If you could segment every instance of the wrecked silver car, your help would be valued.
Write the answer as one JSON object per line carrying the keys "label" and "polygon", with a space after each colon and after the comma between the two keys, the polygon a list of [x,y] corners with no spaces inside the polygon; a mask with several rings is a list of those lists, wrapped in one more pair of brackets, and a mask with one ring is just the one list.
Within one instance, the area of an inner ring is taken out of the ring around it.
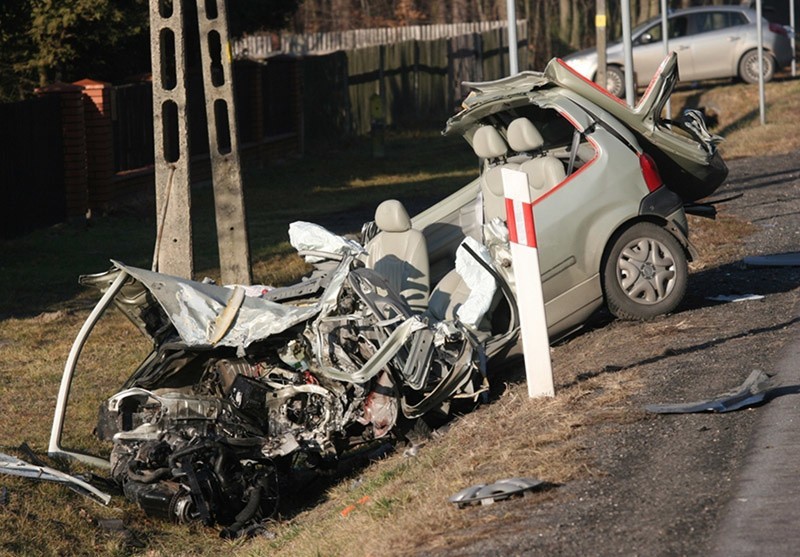
{"label": "wrecked silver car", "polygon": [[[293,245],[306,257],[316,257],[314,274],[297,284],[264,292],[190,281],[116,263],[109,272],[80,279],[104,294],[78,336],[65,366],[48,452],[107,467],[127,497],[153,516],[222,525],[229,536],[274,513],[280,496],[285,498],[287,479],[300,472],[327,469],[357,450],[402,439],[421,420],[431,424],[479,401],[488,390],[487,363],[518,351],[517,278],[510,252],[500,169],[516,169],[528,175],[536,222],[548,327],[551,338],[570,332],[605,303],[617,316],[643,319],[674,310],[683,297],[687,281],[686,260],[692,253],[684,205],[714,192],[727,172],[715,148],[716,139],[691,115],[667,124],[659,116],[676,77],[675,58],[668,58],[637,109],[629,109],[555,60],[543,73],[528,73],[492,83],[475,84],[463,111],[449,120],[447,131],[464,134],[483,164],[480,177],[411,220],[397,200],[383,201],[358,243],[334,236],[308,223],[292,223],[289,234]],[[112,445],[109,458],[92,457],[67,448],[62,442],[66,406],[80,349],[104,310],[114,304],[152,341],[152,350],[116,393],[102,404],[95,434]]]}
{"label": "wrecked silver car", "polygon": [[[400,440],[418,417],[436,414],[447,415],[460,400],[473,405],[486,389],[485,346],[475,329],[457,319],[440,321],[428,314],[416,314],[383,277],[357,259],[359,248],[346,245],[343,254],[326,254],[340,260],[332,270],[326,261],[309,280],[252,297],[241,287],[230,288],[178,278],[116,263],[109,272],[81,277],[81,283],[104,292],[94,318],[113,302],[153,343],[153,350],[118,391],[102,405],[95,435],[114,444],[108,462],[61,447],[64,408],[74,367],[65,371],[49,453],[67,455],[92,463],[110,465],[111,478],[148,514],[180,522],[200,521],[224,526],[223,535],[236,536],[245,526],[275,514],[280,489],[294,471],[332,467],[344,455],[385,439]],[[466,264],[484,273],[488,272],[474,259]]]}

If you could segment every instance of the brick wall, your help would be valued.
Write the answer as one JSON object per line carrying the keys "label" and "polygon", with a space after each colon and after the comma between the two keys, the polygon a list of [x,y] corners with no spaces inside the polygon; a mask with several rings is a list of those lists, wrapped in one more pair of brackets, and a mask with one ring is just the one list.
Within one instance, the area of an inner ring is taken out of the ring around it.
{"label": "brick wall", "polygon": [[64,182],[66,206],[66,215],[68,220],[84,217],[89,209],[88,172],[86,149],[86,137],[85,114],[83,100],[83,87],[71,84],[58,82],[51,85],[36,89],[35,93],[40,96],[57,96],[60,101],[62,117],[62,130],[64,165]]}

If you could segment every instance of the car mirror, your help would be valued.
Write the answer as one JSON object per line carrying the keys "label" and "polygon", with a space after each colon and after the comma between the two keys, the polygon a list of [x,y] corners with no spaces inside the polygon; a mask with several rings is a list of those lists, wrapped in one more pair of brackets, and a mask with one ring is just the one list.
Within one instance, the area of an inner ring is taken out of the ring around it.
{"label": "car mirror", "polygon": [[641,44],[647,44],[652,42],[653,40],[653,36],[649,33],[645,33],[641,36],[640,40]]}

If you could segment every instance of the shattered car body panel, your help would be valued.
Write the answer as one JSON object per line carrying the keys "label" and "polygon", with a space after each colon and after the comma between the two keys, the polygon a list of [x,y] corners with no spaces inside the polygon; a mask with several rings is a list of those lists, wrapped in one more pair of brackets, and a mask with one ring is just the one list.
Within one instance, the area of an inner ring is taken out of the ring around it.
{"label": "shattered car body panel", "polygon": [[[179,522],[199,521],[224,525],[231,536],[247,523],[271,516],[276,509],[279,486],[295,467],[316,468],[395,433],[399,422],[408,422],[430,412],[447,413],[454,397],[474,401],[486,387],[483,348],[471,332],[458,322],[436,323],[413,316],[406,302],[392,291],[383,277],[345,256],[314,294],[298,300],[292,287],[270,291],[271,300],[250,297],[242,301],[218,344],[208,342],[233,290],[116,264],[110,272],[83,280],[105,291],[98,308],[122,304],[128,317],[154,340],[153,352],[102,407],[95,435],[114,444],[106,465],[127,496],[151,515]],[[65,405],[75,361],[63,377],[49,451],[53,455],[69,455],[97,465],[102,459],[74,453],[60,445]],[[98,320],[101,312],[93,312],[90,320]]]}

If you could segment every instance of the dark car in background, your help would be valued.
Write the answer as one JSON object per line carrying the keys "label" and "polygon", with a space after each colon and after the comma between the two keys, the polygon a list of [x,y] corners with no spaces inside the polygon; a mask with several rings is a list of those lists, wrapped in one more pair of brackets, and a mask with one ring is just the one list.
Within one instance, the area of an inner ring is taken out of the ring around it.
{"label": "dark car in background", "polygon": [[[757,29],[756,11],[743,6],[710,6],[673,11],[668,17],[668,49],[677,53],[679,77],[680,81],[693,81],[718,78],[737,77],[748,83],[758,82]],[[640,87],[646,86],[664,56],[661,15],[636,27],[632,32],[632,46],[635,82]],[[766,81],[771,80],[776,71],[789,64],[792,58],[791,45],[787,29],[781,25],[763,20],[764,76]],[[623,43],[619,41],[607,46],[607,90],[620,98],[625,94]],[[597,51],[593,48],[569,55],[563,59],[578,72],[589,79],[595,79],[597,71]]]}

